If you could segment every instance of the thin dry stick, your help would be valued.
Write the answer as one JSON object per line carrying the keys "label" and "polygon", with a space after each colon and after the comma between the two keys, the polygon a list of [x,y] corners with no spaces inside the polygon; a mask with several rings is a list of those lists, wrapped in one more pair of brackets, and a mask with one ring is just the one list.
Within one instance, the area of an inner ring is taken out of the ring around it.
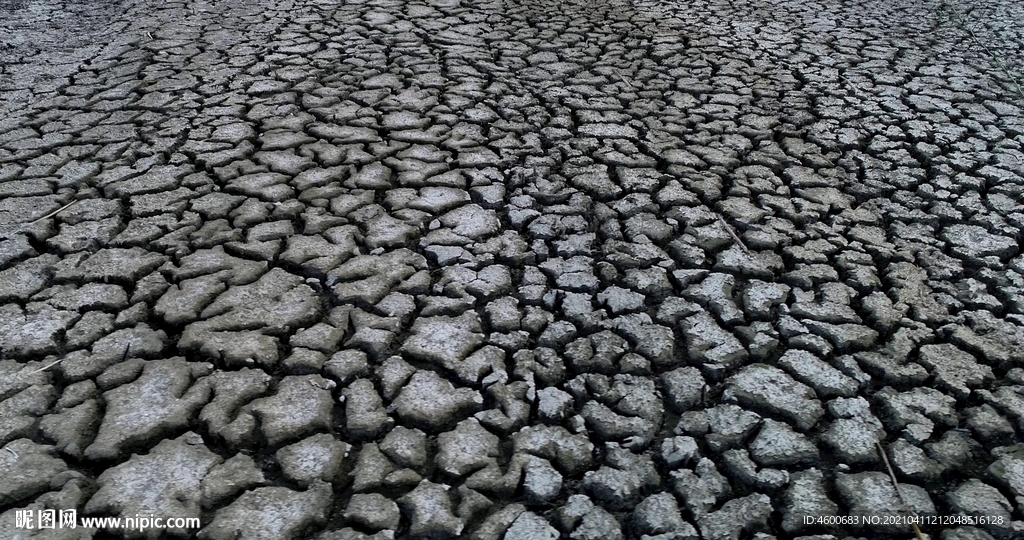
{"label": "thin dry stick", "polygon": [[[904,508],[908,513],[913,514],[905,500],[899,486],[896,476],[885,451],[880,442],[876,441],[876,445],[887,469],[895,490],[900,501]],[[911,525],[918,539],[919,540],[925,540],[923,535],[920,529],[916,523],[912,522]]]}
{"label": "thin dry stick", "polygon": [[34,374],[42,372],[55,365],[61,362],[64,358],[62,357],[49,364],[30,373],[30,374]]}
{"label": "thin dry stick", "polygon": [[997,65],[1010,80],[1016,88],[1022,99],[1024,99],[1024,89],[1019,81],[1002,61],[1002,59],[990,49],[986,43],[979,39],[975,32],[968,26],[961,13],[949,3],[945,3],[945,8],[952,13],[961,29],[967,32],[974,43],[983,48],[988,55],[994,60]]}
{"label": "thin dry stick", "polygon": [[13,455],[15,459],[19,459],[19,456],[17,452],[11,448],[9,447],[5,447],[5,449]]}
{"label": "thin dry stick", "polygon": [[79,202],[79,200],[77,199],[69,203],[48,214],[34,220],[29,224],[33,224],[45,219],[55,216],[61,212]]}
{"label": "thin dry stick", "polygon": [[730,235],[739,245],[746,255],[750,255],[751,252],[739,237],[721,215],[718,215],[719,220],[721,221],[724,226],[726,230]]}
{"label": "thin dry stick", "polygon": [[847,83],[847,84],[853,91],[855,95],[865,100],[867,97],[858,87],[858,86],[846,77],[842,75],[838,75],[839,78]]}
{"label": "thin dry stick", "polygon": [[615,72],[622,81],[624,83],[631,89],[636,90],[636,88],[626,79],[621,71],[615,68]]}

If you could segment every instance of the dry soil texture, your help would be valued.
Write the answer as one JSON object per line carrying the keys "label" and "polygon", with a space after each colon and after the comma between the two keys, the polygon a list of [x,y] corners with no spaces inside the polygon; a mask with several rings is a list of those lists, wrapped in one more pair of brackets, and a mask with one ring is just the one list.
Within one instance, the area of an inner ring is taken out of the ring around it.
{"label": "dry soil texture", "polygon": [[[0,537],[7,539],[201,538],[210,540],[407,538],[525,540],[910,538],[905,512],[876,449],[885,447],[910,512],[961,518],[921,529],[941,540],[1020,539],[1024,533],[1024,96],[1021,90],[1024,2],[814,1],[429,0],[156,2],[4,0],[0,4]],[[200,517],[202,530],[17,529],[16,511],[49,508],[93,516]]]}

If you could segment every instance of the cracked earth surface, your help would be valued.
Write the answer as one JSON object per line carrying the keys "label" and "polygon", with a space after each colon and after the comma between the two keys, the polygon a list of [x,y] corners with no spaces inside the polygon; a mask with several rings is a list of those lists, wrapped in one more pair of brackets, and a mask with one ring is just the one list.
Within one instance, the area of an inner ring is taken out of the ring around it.
{"label": "cracked earth surface", "polygon": [[562,2],[426,0],[187,2],[0,1],[0,447],[0,537],[21,539],[188,538],[196,531],[26,530],[14,526],[17,509],[76,509],[81,516],[199,517],[201,539],[625,539],[912,538],[908,525],[807,523],[805,517],[905,514],[875,444],[884,446],[910,511],[941,516],[987,516],[989,523],[922,527],[933,539],[974,540],[1024,538],[1024,97],[1014,79],[1022,59],[1024,4],[997,0],[975,8],[931,2],[825,1]]}

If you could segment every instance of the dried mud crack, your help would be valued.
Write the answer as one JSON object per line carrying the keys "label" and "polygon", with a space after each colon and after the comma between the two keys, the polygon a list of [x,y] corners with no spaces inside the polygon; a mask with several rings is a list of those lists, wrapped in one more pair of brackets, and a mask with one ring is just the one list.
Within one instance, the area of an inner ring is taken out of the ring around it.
{"label": "dried mud crack", "polygon": [[[318,0],[197,2],[0,1],[0,538],[46,540],[149,538],[251,539],[716,540],[914,538],[912,527],[892,516],[937,516],[920,527],[935,540],[1024,539],[1024,95],[1020,95],[1024,8],[1019,2],[739,1]],[[31,529],[18,519],[45,509],[77,510],[79,517],[199,518],[198,529]],[[881,444],[899,483],[902,501],[877,450]]]}

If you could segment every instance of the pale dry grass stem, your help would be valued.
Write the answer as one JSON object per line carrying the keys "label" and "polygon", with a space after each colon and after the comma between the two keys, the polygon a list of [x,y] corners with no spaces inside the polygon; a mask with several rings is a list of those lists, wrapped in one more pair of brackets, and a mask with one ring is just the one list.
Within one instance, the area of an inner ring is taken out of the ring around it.
{"label": "pale dry grass stem", "polygon": [[959,28],[967,33],[973,43],[985,51],[992,59],[1016,89],[1022,101],[1024,101],[1024,88],[1019,79],[1007,66],[999,55],[984,41],[980,39],[975,31],[968,25],[964,15],[957,10],[948,0],[943,0],[939,5],[939,10],[947,12]]}
{"label": "pale dry grass stem", "polygon": [[[906,501],[901,491],[895,474],[884,448],[881,443],[876,441],[876,445],[886,467],[894,488],[905,512],[909,514],[914,515]],[[925,540],[925,539],[918,525],[912,522],[911,525],[916,535],[918,540]]]}

